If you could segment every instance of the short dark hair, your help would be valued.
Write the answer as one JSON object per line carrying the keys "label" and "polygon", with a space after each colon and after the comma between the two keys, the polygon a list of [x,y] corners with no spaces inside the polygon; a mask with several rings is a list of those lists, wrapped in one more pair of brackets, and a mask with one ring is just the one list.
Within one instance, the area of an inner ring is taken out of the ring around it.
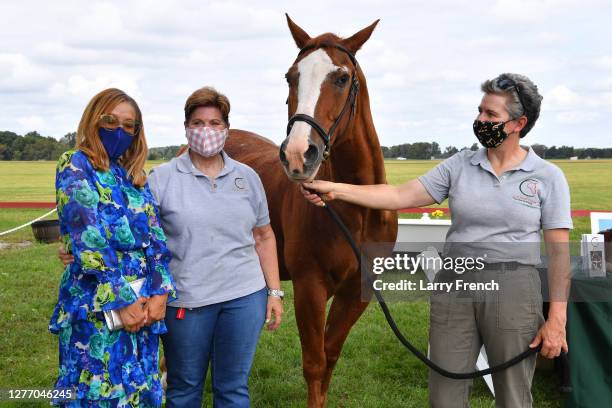
{"label": "short dark hair", "polygon": [[188,97],[184,107],[185,115],[185,121],[189,122],[191,116],[196,109],[202,107],[215,107],[219,109],[226,124],[229,128],[229,122],[230,104],[229,100],[225,95],[220,93],[212,87],[207,86],[196,90]]}

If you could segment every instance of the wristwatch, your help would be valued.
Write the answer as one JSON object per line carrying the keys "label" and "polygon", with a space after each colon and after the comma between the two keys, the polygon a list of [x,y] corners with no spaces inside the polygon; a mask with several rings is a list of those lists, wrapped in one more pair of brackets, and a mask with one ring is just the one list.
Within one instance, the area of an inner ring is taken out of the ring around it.
{"label": "wristwatch", "polygon": [[283,291],[279,289],[270,289],[268,288],[267,292],[268,296],[276,297],[281,299],[281,301],[284,297],[284,291]]}

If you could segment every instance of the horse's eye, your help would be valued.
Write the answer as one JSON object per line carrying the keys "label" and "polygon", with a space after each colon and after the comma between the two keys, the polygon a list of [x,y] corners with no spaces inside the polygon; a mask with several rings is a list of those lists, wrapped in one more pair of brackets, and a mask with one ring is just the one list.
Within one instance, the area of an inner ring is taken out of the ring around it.
{"label": "horse's eye", "polygon": [[336,86],[340,87],[344,87],[348,81],[349,77],[347,74],[344,74],[335,81]]}

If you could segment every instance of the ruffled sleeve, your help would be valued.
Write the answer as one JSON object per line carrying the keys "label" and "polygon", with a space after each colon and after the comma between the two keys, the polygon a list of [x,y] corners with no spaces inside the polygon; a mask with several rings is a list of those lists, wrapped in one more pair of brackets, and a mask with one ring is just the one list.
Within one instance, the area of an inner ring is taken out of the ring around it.
{"label": "ruffled sleeve", "polygon": [[137,297],[128,282],[122,275],[119,266],[119,261],[116,251],[108,244],[112,234],[101,222],[98,211],[98,206],[100,199],[94,180],[94,171],[85,154],[79,151],[70,151],[63,154],[59,159],[56,171],[56,200],[62,237],[66,248],[72,253],[83,274],[93,276],[98,283],[92,296],[94,312],[123,308],[135,302]]}

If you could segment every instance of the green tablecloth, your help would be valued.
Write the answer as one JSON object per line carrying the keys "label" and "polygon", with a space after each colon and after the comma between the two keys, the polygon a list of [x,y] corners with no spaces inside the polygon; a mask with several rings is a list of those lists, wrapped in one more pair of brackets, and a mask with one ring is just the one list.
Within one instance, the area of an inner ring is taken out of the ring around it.
{"label": "green tablecloth", "polygon": [[612,278],[609,274],[607,278],[589,278],[577,276],[572,279],[571,299],[568,305],[568,325],[569,367],[573,391],[566,397],[566,408],[597,408],[612,407],[612,340]]}

